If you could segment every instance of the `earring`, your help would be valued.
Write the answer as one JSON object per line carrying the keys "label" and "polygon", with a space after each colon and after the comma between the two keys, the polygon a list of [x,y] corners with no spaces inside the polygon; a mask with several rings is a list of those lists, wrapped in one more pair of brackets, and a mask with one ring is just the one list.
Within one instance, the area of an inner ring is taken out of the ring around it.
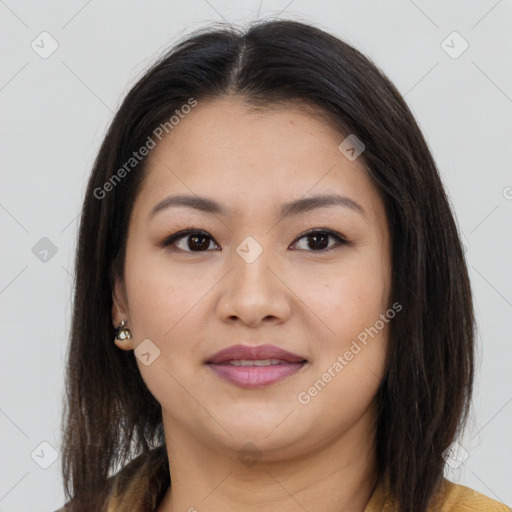
{"label": "earring", "polygon": [[116,333],[116,338],[121,341],[124,341],[131,338],[132,336],[131,330],[127,328],[125,320],[122,320],[120,326],[117,328]]}

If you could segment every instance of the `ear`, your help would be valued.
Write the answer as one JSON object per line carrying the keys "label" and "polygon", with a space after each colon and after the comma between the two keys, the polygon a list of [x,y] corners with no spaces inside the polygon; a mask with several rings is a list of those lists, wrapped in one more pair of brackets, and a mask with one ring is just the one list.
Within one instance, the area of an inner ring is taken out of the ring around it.
{"label": "ear", "polygon": [[[118,328],[123,319],[126,323],[126,327],[130,328],[128,304],[127,300],[126,291],[124,283],[120,278],[116,277],[114,281],[114,287],[112,291],[112,321],[114,328]],[[117,336],[114,341],[117,346],[121,349],[126,350],[134,349],[133,338],[122,341],[117,339]]]}

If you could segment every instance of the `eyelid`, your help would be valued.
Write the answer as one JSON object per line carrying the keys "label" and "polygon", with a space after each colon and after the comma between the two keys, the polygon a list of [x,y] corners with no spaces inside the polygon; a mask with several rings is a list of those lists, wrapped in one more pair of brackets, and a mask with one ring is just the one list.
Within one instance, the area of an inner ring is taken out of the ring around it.
{"label": "eyelid", "polygon": [[[214,237],[207,232],[203,230],[196,228],[191,228],[187,229],[181,230],[167,237],[162,241],[160,245],[165,248],[169,246],[173,243],[181,239],[186,237],[188,235],[203,235],[208,237],[218,245],[220,245],[215,241]],[[181,251],[184,252],[199,252],[197,253],[204,252],[209,252],[207,251]]]}
{"label": "eyelid", "polygon": [[332,229],[328,228],[314,228],[307,230],[296,237],[296,238],[292,243],[292,245],[308,235],[311,236],[317,234],[325,234],[330,237],[335,239],[337,243],[329,248],[316,251],[311,250],[306,252],[314,253],[323,254],[327,253],[343,245],[350,245],[350,242],[340,233]]}

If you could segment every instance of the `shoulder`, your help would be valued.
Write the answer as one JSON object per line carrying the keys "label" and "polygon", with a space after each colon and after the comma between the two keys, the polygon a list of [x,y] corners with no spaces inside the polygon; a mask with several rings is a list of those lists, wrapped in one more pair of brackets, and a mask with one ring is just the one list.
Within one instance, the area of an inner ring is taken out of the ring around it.
{"label": "shoulder", "polygon": [[[462,485],[456,484],[448,480],[443,478],[438,489],[435,493],[427,512],[512,512],[511,508],[472,489]],[[391,493],[388,486],[381,482],[375,489],[367,506],[364,512],[396,512],[398,508],[397,502]]]}
{"label": "shoulder", "polygon": [[[142,454],[133,459],[114,475],[109,477],[105,486],[106,499],[102,507],[102,511],[111,512],[133,512],[155,510],[165,491],[170,484],[170,477],[165,444]],[[55,512],[68,512],[70,503],[66,504]]]}
{"label": "shoulder", "polygon": [[512,512],[511,508],[472,489],[462,485],[456,484],[443,478],[436,502],[429,510],[437,512]]}

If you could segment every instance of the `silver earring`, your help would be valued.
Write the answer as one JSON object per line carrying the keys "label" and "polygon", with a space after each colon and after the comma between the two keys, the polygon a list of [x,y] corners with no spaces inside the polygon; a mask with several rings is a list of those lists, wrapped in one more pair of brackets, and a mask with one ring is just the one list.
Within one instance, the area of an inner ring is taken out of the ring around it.
{"label": "silver earring", "polygon": [[126,341],[126,340],[131,338],[132,336],[131,330],[127,328],[125,320],[122,320],[120,325],[119,326],[116,331],[116,338],[121,341]]}

